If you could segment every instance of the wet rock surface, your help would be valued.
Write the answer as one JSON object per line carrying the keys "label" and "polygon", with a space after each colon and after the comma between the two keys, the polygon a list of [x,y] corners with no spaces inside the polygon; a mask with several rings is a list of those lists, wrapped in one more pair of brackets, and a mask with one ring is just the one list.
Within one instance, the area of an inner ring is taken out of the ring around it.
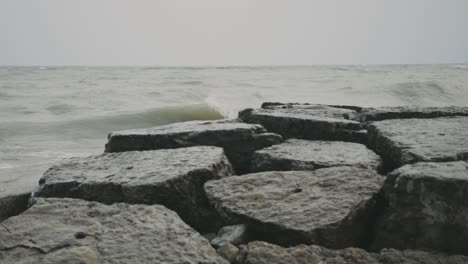
{"label": "wet rock surface", "polygon": [[12,216],[18,215],[24,211],[28,208],[29,199],[31,196],[31,192],[27,192],[25,193],[6,195],[0,198],[0,222]]}
{"label": "wet rock surface", "polygon": [[279,143],[283,141],[281,136],[271,133],[267,133],[265,129],[260,125],[243,123],[236,120],[218,120],[216,121],[191,121],[144,129],[136,129],[113,132],[108,135],[108,142],[106,145],[106,152],[115,152],[139,150],[169,149],[193,146],[203,145],[223,147],[227,156],[238,174],[247,173],[250,166],[250,158],[253,151]]}
{"label": "wet rock surface", "polygon": [[245,109],[239,113],[239,118],[248,123],[255,123],[263,125],[269,131],[280,134],[285,138],[293,138],[315,140],[333,140],[357,142],[362,143],[366,143],[366,132],[357,120],[358,112],[352,109],[322,105],[294,104],[286,104],[282,105],[277,105],[263,106],[266,108],[254,109]]}
{"label": "wet rock surface", "polygon": [[379,221],[374,248],[378,249],[388,247],[403,249],[408,248],[427,249],[468,255],[468,162],[457,161],[440,163],[428,162],[423,162],[404,166],[389,174],[385,190],[385,195],[388,205]]}
{"label": "wet rock surface", "polygon": [[261,150],[255,152],[253,156],[252,167],[253,172],[266,171],[309,170],[313,170],[321,168],[344,166],[353,166],[363,168],[375,169],[379,168],[381,161],[379,156],[364,145],[356,143],[333,141],[316,141],[292,139],[288,139],[283,143]]}
{"label": "wet rock surface", "polygon": [[22,214],[4,221],[0,226],[0,262],[6,264],[10,263],[23,264],[30,263],[47,264],[80,263],[92,264],[97,263],[194,263],[226,264],[227,262],[220,257],[205,239],[187,225],[173,212],[160,205],[139,205],[119,204],[107,205],[75,199],[38,199],[35,205]]}
{"label": "wet rock surface", "polygon": [[383,177],[379,176],[375,171],[350,167],[337,167],[310,171],[272,172],[263,172],[211,181],[205,183],[205,190],[209,200],[228,223],[243,223],[260,233],[255,235],[269,241],[283,245],[291,245],[303,243],[309,244],[313,243],[333,248],[340,248],[350,246],[365,246],[369,241],[370,237],[369,226],[373,220],[376,208],[376,197],[383,183]]}
{"label": "wet rock surface", "polygon": [[[118,202],[152,204],[161,204],[178,213],[184,221],[193,226],[202,230],[217,228],[216,215],[207,202],[203,189],[203,184],[209,180],[222,178],[233,174],[232,168],[224,154],[222,148],[203,146],[196,147],[150,151],[139,151],[110,153],[82,158],[74,158],[52,167],[46,171],[40,181],[40,188],[37,195],[47,197],[68,197],[96,201],[108,204]],[[210,219],[209,223],[205,219]]]}
{"label": "wet rock surface", "polygon": [[385,249],[378,253],[370,253],[358,248],[348,248],[340,250],[333,250],[314,245],[310,246],[301,245],[295,247],[285,248],[263,242],[252,242],[245,246],[242,246],[237,259],[237,264],[281,264],[285,263],[304,264],[342,263],[351,264],[398,264],[402,263],[411,264],[463,264],[468,262],[468,257],[457,255],[432,254],[426,252],[409,250],[401,251],[390,249]]}
{"label": "wet rock surface", "polygon": [[378,121],[390,119],[397,119],[420,118],[432,118],[452,116],[468,116],[468,107],[449,106],[447,107],[433,107],[411,106],[398,106],[396,107],[387,107],[365,108],[362,109],[359,114],[359,121],[364,122]]}
{"label": "wet rock surface", "polygon": [[420,161],[445,161],[468,160],[468,117],[444,117],[446,118],[422,119],[399,119],[389,120],[372,123],[369,127],[369,146],[382,156],[386,162],[390,163],[395,167]]}

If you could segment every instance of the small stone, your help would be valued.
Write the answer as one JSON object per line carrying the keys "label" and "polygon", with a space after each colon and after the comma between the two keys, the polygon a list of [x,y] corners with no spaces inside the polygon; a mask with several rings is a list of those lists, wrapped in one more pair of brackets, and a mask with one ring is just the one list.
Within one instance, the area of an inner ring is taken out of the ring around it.
{"label": "small stone", "polygon": [[220,229],[218,232],[217,236],[211,240],[211,244],[216,248],[222,247],[221,246],[226,243],[229,243],[235,246],[239,246],[238,245],[247,243],[248,237],[247,231],[247,227],[244,225],[236,225],[232,226],[226,226]]}
{"label": "small stone", "polygon": [[239,252],[239,249],[235,246],[229,243],[226,243],[224,244],[216,250],[218,254],[231,263],[234,263]]}

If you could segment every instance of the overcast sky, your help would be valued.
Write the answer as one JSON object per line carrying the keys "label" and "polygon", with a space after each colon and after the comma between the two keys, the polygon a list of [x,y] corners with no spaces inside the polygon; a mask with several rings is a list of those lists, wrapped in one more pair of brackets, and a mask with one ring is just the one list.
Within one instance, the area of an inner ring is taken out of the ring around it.
{"label": "overcast sky", "polygon": [[157,66],[228,65],[303,65],[326,64],[391,64],[424,63],[457,63],[468,62],[468,0],[258,0],[165,0],[0,0],[0,65],[153,65]]}

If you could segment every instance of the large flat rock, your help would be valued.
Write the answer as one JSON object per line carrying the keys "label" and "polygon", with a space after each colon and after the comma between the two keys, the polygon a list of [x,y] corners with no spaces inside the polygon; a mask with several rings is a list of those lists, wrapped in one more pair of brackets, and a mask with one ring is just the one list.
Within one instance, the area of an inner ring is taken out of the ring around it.
{"label": "large flat rock", "polygon": [[123,203],[108,205],[76,199],[38,199],[35,205],[22,214],[4,221],[0,226],[0,264],[27,264],[31,263],[42,264],[73,264],[84,263],[88,264],[103,263],[178,263],[197,264],[201,263],[220,264],[227,264],[216,253],[207,240],[202,237],[182,221],[177,214],[159,205],[131,205]]}
{"label": "large flat rock", "polygon": [[445,107],[435,107],[413,106],[397,106],[395,107],[387,107],[365,108],[362,109],[359,114],[359,121],[363,122],[382,121],[380,120],[395,119],[420,118],[432,118],[452,116],[468,116],[468,107],[449,106]]}
{"label": "large flat rock", "polygon": [[31,197],[31,192],[24,192],[26,193],[12,194],[8,195],[0,196],[0,222],[12,216],[19,214],[27,209],[28,207],[29,198]]}
{"label": "large flat rock", "polygon": [[285,248],[263,242],[256,241],[242,247],[238,257],[238,264],[282,264],[286,263],[297,264],[323,264],[327,263],[334,264],[399,264],[403,263],[408,264],[463,264],[468,263],[468,257],[456,255],[433,254],[421,251],[412,251],[410,250],[400,251],[392,249],[385,249],[378,253],[370,253],[358,248],[348,248],[340,250],[334,250],[314,245],[310,246],[301,245],[295,247]]}
{"label": "large flat rock", "polygon": [[323,105],[295,104],[287,104],[283,105],[263,106],[266,108],[254,109],[245,109],[239,113],[239,118],[248,123],[257,123],[262,125],[269,131],[280,134],[286,138],[294,138],[314,140],[333,140],[357,142],[362,143],[366,143],[366,132],[361,125],[356,119],[358,114],[356,110],[346,108]]}
{"label": "large flat rock", "polygon": [[376,122],[369,125],[369,146],[382,156],[386,162],[392,163],[395,167],[420,161],[449,161],[464,160],[468,159],[468,117],[444,117],[446,118],[422,119],[398,119]]}
{"label": "large flat rock", "polygon": [[420,248],[468,255],[468,162],[458,161],[441,163],[423,162],[404,166],[389,174],[389,181],[385,189],[385,197],[388,204],[379,222],[374,248],[392,247],[397,248]]}
{"label": "large flat rock", "polygon": [[268,171],[307,170],[313,170],[321,168],[344,166],[353,166],[363,168],[376,169],[380,166],[381,160],[378,155],[364,145],[356,143],[333,141],[316,141],[293,139],[288,139],[283,143],[254,152],[252,163],[252,171],[256,172],[263,171]]}
{"label": "large flat rock", "polygon": [[118,202],[152,204],[161,204],[177,212],[183,220],[195,227],[203,230],[212,228],[216,228],[215,221],[215,213],[208,204],[203,189],[204,183],[209,180],[222,178],[233,174],[232,168],[224,154],[222,148],[203,146],[196,147],[150,151],[138,151],[110,153],[81,158],[73,158],[53,167],[46,171],[40,181],[40,188],[36,195],[47,197],[61,197],[80,198],[108,204]]}
{"label": "large flat rock", "polygon": [[137,129],[113,132],[108,135],[108,142],[106,145],[106,152],[115,152],[139,150],[169,149],[201,145],[216,146],[224,148],[226,154],[238,174],[247,173],[250,166],[250,158],[253,151],[279,143],[283,141],[280,135],[269,133],[260,125],[256,124],[248,124],[234,120],[217,120],[215,121],[194,121],[184,122],[144,129]]}
{"label": "large flat rock", "polygon": [[208,181],[205,185],[205,190],[209,200],[223,217],[231,224],[243,223],[260,233],[256,235],[264,240],[284,245],[293,245],[301,243],[312,244],[318,244],[334,248],[340,248],[350,246],[365,246],[369,239],[369,230],[376,208],[376,197],[383,183],[383,177],[379,176],[375,171],[351,167],[336,167],[310,171],[268,172],[255,173],[237,177],[230,177],[219,180]]}

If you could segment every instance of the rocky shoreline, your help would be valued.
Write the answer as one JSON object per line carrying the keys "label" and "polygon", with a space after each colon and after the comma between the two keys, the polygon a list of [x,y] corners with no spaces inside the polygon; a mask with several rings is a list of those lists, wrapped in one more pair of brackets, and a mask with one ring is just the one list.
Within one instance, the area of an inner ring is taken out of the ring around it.
{"label": "rocky shoreline", "polygon": [[0,197],[0,263],[235,263],[239,264],[270,263],[468,263],[468,131],[468,107],[395,107],[365,108],[354,106],[321,105],[286,103],[264,103],[261,108],[241,110],[238,120],[192,121],[145,129],[110,132],[104,154],[87,157],[68,159],[46,171],[40,180],[38,189],[31,193]]}

